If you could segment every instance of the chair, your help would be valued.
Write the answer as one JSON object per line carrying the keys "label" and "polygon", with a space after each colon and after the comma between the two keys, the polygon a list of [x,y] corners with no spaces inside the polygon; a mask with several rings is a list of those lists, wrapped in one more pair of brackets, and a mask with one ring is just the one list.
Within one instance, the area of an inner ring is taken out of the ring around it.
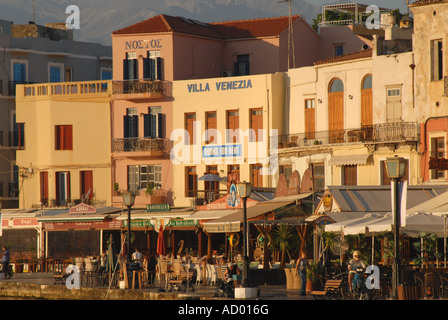
{"label": "chair", "polygon": [[203,280],[203,276],[201,264],[196,264],[195,269],[196,267],[197,274],[196,281],[196,285],[200,284]]}
{"label": "chair", "polygon": [[[439,274],[434,272],[427,272],[429,273],[425,273],[425,284],[424,289],[425,299],[428,299],[428,294],[428,288],[431,288],[431,292],[432,296],[429,299],[433,299],[437,296],[438,298],[440,298],[441,279]],[[437,295],[436,296],[436,291],[437,293]]]}
{"label": "chair", "polygon": [[164,279],[166,279],[166,275],[168,270],[168,264],[166,260],[160,259],[157,265],[157,272],[158,280],[160,281]]}
{"label": "chair", "polygon": [[181,261],[179,260],[175,260],[173,264],[173,276],[176,277],[180,274],[181,270]]}
{"label": "chair", "polygon": [[217,282],[217,274],[215,265],[209,264],[207,265],[207,269],[209,276],[208,275],[209,280],[208,281],[210,285],[215,285]]}
{"label": "chair", "polygon": [[441,290],[441,298],[445,298],[445,290],[448,290],[448,274],[442,273],[440,273],[439,276],[440,276]]}

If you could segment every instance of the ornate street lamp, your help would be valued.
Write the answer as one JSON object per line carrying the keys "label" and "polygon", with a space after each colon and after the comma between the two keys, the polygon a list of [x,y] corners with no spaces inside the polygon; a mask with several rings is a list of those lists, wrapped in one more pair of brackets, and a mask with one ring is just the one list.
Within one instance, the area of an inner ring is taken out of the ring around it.
{"label": "ornate street lamp", "polygon": [[248,244],[248,240],[247,217],[247,198],[250,197],[251,191],[251,183],[244,181],[237,184],[237,190],[239,197],[243,199],[243,264],[242,283],[242,287],[249,287],[251,286],[249,282],[248,276],[249,270]]}
{"label": "ornate street lamp", "polygon": [[394,267],[392,289],[394,298],[397,298],[397,290],[399,283],[400,272],[401,266],[401,262],[399,254],[399,229],[401,224],[400,219],[401,211],[398,190],[398,183],[404,176],[407,163],[406,159],[396,156],[391,158],[387,158],[385,162],[388,176],[391,181],[391,192],[393,192],[394,205],[392,209],[394,220]]}
{"label": "ornate street lamp", "polygon": [[129,190],[123,194],[123,200],[124,204],[128,209],[128,228],[126,240],[127,242],[127,247],[128,263],[131,262],[131,250],[130,246],[131,238],[131,208],[134,204],[135,200],[135,195],[131,192]]}

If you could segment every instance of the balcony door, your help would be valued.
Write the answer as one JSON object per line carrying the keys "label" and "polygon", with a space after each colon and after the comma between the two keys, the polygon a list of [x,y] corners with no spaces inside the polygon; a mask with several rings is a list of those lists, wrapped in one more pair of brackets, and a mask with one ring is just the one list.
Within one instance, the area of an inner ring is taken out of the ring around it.
{"label": "balcony door", "polygon": [[62,206],[67,205],[67,204],[70,200],[70,173],[68,172],[56,172],[56,204],[60,206]]}
{"label": "balcony door", "polygon": [[372,75],[368,74],[363,78],[361,90],[361,126],[363,134],[364,141],[368,141],[372,140],[373,128],[373,114],[372,91]]}
{"label": "balcony door", "polygon": [[344,86],[342,82],[339,78],[334,78],[330,83],[329,87],[328,100],[329,134],[330,143],[334,143],[343,142],[344,116]]}

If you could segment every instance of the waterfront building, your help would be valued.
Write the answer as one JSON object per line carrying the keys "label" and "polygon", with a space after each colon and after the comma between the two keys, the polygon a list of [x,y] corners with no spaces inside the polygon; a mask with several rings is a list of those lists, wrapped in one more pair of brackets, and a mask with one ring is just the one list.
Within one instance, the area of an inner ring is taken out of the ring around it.
{"label": "waterfront building", "polygon": [[16,25],[9,21],[0,20],[0,55],[1,59],[0,78],[0,157],[0,202],[3,208],[17,208],[19,204],[19,189],[20,171],[30,167],[28,162],[23,168],[16,163],[16,152],[33,146],[25,145],[26,125],[16,119],[16,84],[22,84],[79,81],[107,79],[112,78],[112,68],[111,47],[93,43],[81,42],[73,40],[73,31],[65,29],[65,23],[42,26],[31,23],[27,25]]}

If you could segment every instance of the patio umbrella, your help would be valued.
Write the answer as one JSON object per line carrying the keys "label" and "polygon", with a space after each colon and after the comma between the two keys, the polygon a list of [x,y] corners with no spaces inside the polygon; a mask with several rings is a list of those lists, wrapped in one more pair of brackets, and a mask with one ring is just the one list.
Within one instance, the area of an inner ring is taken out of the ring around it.
{"label": "patio umbrella", "polygon": [[115,261],[116,261],[115,257],[115,253],[113,248],[113,244],[112,233],[108,241],[107,257],[106,268],[106,272],[110,273],[109,274],[113,272],[115,265]]}
{"label": "patio umbrella", "polygon": [[166,253],[166,249],[164,239],[163,230],[163,226],[161,225],[159,229],[158,236],[157,250],[157,254],[161,255],[165,255]]}
{"label": "patio umbrella", "polygon": [[[420,232],[433,233],[437,234],[439,236],[444,236],[444,219],[440,216],[439,216],[424,212],[416,212],[412,213],[406,213],[406,226],[401,228],[401,232],[406,234],[412,237],[417,237]],[[388,213],[382,218],[366,226],[369,232],[375,232],[379,233],[386,232],[391,232],[393,229],[393,217],[391,213]]]}
{"label": "patio umbrella", "polygon": [[223,178],[216,174],[209,173],[199,178],[198,177],[198,181],[218,182],[220,182]]}

